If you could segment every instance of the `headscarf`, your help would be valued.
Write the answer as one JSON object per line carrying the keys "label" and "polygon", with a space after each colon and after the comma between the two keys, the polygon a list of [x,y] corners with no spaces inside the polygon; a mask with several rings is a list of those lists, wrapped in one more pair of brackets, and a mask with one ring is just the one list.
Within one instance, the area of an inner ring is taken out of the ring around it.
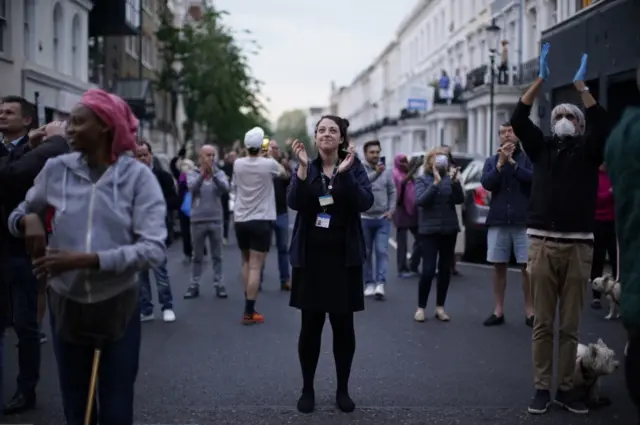
{"label": "headscarf", "polygon": [[127,103],[120,97],[99,89],[91,89],[84,93],[80,100],[80,103],[93,111],[108,127],[113,132],[112,157],[115,160],[124,153],[130,151],[135,151],[137,145],[136,141],[138,128],[138,120],[134,115]]}
{"label": "headscarf", "polygon": [[[393,180],[395,184],[397,196],[400,196],[402,189],[402,182],[407,176],[407,172],[401,168],[401,163],[408,160],[405,154],[397,154],[394,158],[394,167],[392,171]],[[411,179],[406,181],[402,203],[402,204],[407,213],[412,215],[415,210],[415,182]]]}

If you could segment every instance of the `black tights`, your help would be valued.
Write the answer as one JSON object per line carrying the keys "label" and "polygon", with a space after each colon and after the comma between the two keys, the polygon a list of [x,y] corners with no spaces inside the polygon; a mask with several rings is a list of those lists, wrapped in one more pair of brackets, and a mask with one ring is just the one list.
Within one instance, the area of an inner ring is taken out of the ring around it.
{"label": "black tights", "polygon": [[[314,392],[314,379],[321,348],[322,333],[327,313],[302,310],[302,321],[298,344],[298,350],[303,379],[303,392]],[[348,392],[348,385],[356,344],[355,340],[354,321],[353,312],[341,314],[330,313],[329,318],[333,333],[333,350],[338,384],[337,393]]]}

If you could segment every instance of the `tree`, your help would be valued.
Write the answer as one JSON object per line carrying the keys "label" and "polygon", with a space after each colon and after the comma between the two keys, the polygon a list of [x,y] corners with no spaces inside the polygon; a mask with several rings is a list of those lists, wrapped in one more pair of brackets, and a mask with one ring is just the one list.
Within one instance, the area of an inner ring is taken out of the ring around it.
{"label": "tree", "polygon": [[302,109],[296,109],[283,112],[277,120],[276,127],[275,137],[279,142],[283,142],[288,139],[297,139],[303,142],[308,149],[310,146],[310,139],[307,126],[307,115]]}
{"label": "tree", "polygon": [[166,8],[161,15],[161,22],[156,36],[160,44],[160,53],[163,66],[158,76],[158,87],[162,90],[180,94],[183,100],[186,118],[184,126],[186,140],[192,140],[196,127],[205,132],[207,142],[214,142],[223,146],[230,146],[233,140],[242,137],[247,130],[254,126],[261,126],[268,132],[268,121],[265,117],[266,110],[259,98],[262,83],[254,78],[248,63],[248,58],[239,45],[232,30],[223,24],[222,19],[227,13],[216,9],[212,6],[205,6],[203,14],[195,21],[178,28],[173,25],[170,11]]}

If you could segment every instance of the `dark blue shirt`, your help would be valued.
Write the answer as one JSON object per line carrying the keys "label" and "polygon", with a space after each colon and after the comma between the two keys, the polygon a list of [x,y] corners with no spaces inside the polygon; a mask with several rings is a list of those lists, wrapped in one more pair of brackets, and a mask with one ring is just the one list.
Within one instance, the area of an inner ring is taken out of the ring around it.
{"label": "dark blue shirt", "polygon": [[505,163],[498,171],[497,166],[499,154],[497,154],[488,158],[485,163],[481,180],[482,186],[491,193],[490,208],[486,222],[486,226],[526,226],[528,207],[533,171],[532,163],[524,152],[518,148],[513,157],[515,164]]}

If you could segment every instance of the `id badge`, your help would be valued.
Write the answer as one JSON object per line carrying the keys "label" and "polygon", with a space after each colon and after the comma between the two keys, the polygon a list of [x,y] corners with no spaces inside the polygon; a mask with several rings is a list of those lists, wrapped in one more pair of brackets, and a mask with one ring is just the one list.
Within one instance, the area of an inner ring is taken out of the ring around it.
{"label": "id badge", "polygon": [[322,228],[329,228],[330,219],[330,215],[329,215],[325,213],[321,213],[317,215],[316,226]]}
{"label": "id badge", "polygon": [[319,200],[320,206],[324,207],[332,205],[334,203],[333,199],[331,195],[325,195],[320,197],[319,196]]}

